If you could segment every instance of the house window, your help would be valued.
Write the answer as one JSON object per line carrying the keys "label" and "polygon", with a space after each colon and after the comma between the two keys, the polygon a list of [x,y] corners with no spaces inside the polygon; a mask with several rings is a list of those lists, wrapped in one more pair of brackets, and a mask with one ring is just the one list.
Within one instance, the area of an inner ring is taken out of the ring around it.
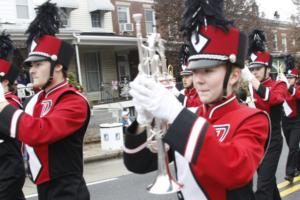
{"label": "house window", "polygon": [[103,12],[99,10],[93,12],[91,12],[92,26],[94,28],[101,28],[103,27],[104,19],[104,12]]}
{"label": "house window", "polygon": [[63,28],[71,26],[70,25],[70,15],[71,9],[61,7],[60,9],[59,7],[59,13],[61,21],[61,26],[59,27]]}
{"label": "house window", "polygon": [[99,57],[97,52],[91,52],[93,53],[88,53],[84,54],[84,58],[86,69],[86,75],[87,87],[87,91],[90,92],[99,91],[100,87],[100,72]]}
{"label": "house window", "polygon": [[287,39],[286,34],[281,34],[282,38],[282,47],[283,49],[282,50],[286,52],[287,50]]}
{"label": "house window", "polygon": [[274,33],[273,44],[274,51],[275,49],[277,52],[278,48],[278,38],[277,33]]}
{"label": "house window", "polygon": [[155,12],[152,10],[145,10],[145,22],[146,30],[147,34],[149,34],[153,33],[155,24]]}
{"label": "house window", "polygon": [[28,1],[29,0],[16,0],[17,17],[17,18],[22,19],[29,19]]}
{"label": "house window", "polygon": [[125,6],[118,6],[117,10],[118,16],[118,20],[119,24],[123,24],[130,23],[130,18],[129,7]]}

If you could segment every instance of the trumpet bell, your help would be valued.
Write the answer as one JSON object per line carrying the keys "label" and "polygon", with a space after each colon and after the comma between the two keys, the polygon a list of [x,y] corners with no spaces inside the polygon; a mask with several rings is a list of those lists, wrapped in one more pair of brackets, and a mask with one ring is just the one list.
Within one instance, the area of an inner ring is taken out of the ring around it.
{"label": "trumpet bell", "polygon": [[163,142],[160,134],[156,134],[156,139],[158,147],[158,155],[157,153],[158,159],[158,168],[157,175],[153,183],[147,187],[148,192],[154,194],[169,194],[177,192],[181,190],[183,185],[177,182],[176,181],[172,176],[170,171],[168,155]]}
{"label": "trumpet bell", "polygon": [[148,192],[154,194],[169,194],[177,192],[181,190],[182,186],[182,185],[178,183],[171,178],[170,179],[170,175],[166,174],[160,174],[162,175],[158,175],[152,184],[147,187]]}

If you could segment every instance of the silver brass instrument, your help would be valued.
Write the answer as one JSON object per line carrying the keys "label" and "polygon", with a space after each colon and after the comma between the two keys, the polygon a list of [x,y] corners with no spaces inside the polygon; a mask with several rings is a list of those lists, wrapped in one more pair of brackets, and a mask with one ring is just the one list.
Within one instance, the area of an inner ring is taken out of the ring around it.
{"label": "silver brass instrument", "polygon": [[[164,41],[161,39],[160,34],[156,33],[156,29],[149,37],[148,35],[147,46],[143,43],[143,39],[141,31],[141,24],[142,14],[134,14],[133,17],[136,23],[137,44],[138,44],[139,61],[140,61],[138,69],[140,74],[144,74],[158,82],[162,83],[166,88],[170,89],[174,86],[173,77],[170,76],[167,70],[165,54]],[[146,188],[150,193],[157,194],[165,194],[177,192],[181,189],[182,185],[176,182],[172,176],[170,172],[169,164],[168,155],[165,149],[165,146],[162,140],[163,135],[166,133],[167,127],[167,123],[163,121],[158,119],[154,119],[154,124],[151,128],[148,123],[147,128],[155,138],[157,142],[158,172],[157,176],[153,183]]]}
{"label": "silver brass instrument", "polygon": [[277,78],[275,79],[287,82],[286,78],[285,77],[284,70],[285,72],[283,64],[281,64],[278,60],[277,62],[277,66],[276,66],[278,73]]}

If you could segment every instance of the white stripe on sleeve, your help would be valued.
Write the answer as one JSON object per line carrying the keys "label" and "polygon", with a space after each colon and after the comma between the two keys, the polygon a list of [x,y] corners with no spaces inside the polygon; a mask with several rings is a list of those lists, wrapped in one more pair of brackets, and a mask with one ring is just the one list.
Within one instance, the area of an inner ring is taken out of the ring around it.
{"label": "white stripe on sleeve", "polygon": [[13,115],[10,128],[10,134],[11,132],[10,136],[13,138],[17,137],[16,136],[17,123],[20,116],[23,112],[22,110],[17,110]]}
{"label": "white stripe on sleeve", "polygon": [[198,117],[198,118],[195,122],[190,134],[189,138],[187,142],[187,144],[184,156],[190,163],[193,157],[194,150],[198,141],[199,136],[201,133],[203,127],[206,121],[204,118],[200,117]]}

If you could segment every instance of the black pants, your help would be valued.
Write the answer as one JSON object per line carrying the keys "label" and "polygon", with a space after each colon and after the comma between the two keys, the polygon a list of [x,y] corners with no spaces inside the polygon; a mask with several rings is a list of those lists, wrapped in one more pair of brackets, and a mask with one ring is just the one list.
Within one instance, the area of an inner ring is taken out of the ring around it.
{"label": "black pants", "polygon": [[257,172],[258,176],[257,185],[257,190],[255,193],[255,199],[258,200],[281,200],[280,194],[278,188],[277,189],[276,176],[276,172],[282,148],[283,143],[281,135],[276,135],[276,137],[271,139],[271,142],[269,147],[266,152],[265,156]]}
{"label": "black pants", "polygon": [[90,200],[90,196],[85,181],[82,176],[78,175],[66,175],[42,184],[37,186],[38,192],[38,199],[41,200]]}
{"label": "black pants", "polygon": [[286,175],[290,176],[294,176],[297,165],[299,151],[300,133],[300,121],[297,121],[289,119],[285,119],[284,121],[283,119],[283,130],[289,150],[286,166]]}
{"label": "black pants", "polygon": [[0,200],[25,200],[24,194],[23,194],[22,190],[25,180],[25,172],[23,160],[20,150],[17,149],[14,143],[10,142],[11,141],[7,141],[5,142],[0,144]]}

